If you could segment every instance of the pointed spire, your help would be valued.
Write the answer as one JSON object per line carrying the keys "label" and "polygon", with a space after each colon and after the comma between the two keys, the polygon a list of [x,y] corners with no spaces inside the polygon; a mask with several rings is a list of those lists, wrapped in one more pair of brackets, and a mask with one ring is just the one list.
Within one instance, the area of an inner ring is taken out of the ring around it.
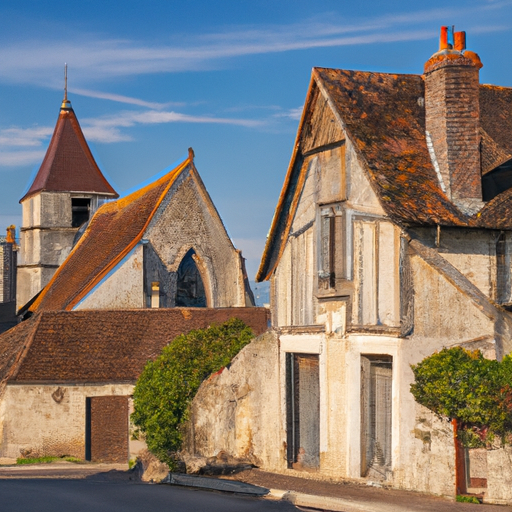
{"label": "pointed spire", "polygon": [[89,148],[70,102],[67,98],[67,64],[65,70],[65,78],[64,97],[55,129],[45,156],[37,175],[20,202],[39,191],[64,192],[82,192],[118,197],[117,193],[102,174]]}
{"label": "pointed spire", "polygon": [[71,110],[72,108],[71,104],[67,97],[67,63],[65,63],[64,70],[64,97],[63,101],[61,105],[61,110]]}

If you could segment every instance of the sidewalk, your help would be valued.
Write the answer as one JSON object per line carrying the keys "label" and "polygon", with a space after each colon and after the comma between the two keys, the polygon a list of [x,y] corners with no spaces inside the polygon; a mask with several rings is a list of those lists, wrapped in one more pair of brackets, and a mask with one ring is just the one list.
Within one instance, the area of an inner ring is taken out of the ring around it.
{"label": "sidewalk", "polygon": [[428,512],[505,512],[512,511],[512,506],[486,505],[480,505],[465,503],[458,503],[445,498],[415,492],[386,489],[353,483],[332,483],[265,472],[257,469],[239,473],[228,478],[242,482],[268,488],[272,491],[267,497],[271,499],[283,499],[289,501],[297,506],[329,511],[342,512],[409,512],[413,511]]}

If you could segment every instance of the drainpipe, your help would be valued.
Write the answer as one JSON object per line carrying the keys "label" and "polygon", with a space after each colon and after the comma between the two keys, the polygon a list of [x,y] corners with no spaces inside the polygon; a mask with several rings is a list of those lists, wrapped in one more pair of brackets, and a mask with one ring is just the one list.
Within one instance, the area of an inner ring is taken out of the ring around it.
{"label": "drainpipe", "polygon": [[453,432],[455,452],[455,495],[467,494],[465,467],[464,448],[458,437],[458,424],[456,419],[452,419]]}

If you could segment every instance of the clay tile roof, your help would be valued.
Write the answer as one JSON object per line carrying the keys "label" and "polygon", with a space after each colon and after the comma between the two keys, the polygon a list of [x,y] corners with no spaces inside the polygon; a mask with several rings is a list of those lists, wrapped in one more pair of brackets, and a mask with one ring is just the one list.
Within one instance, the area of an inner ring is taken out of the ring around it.
{"label": "clay tile roof", "polygon": [[32,322],[24,322],[17,325],[0,336],[0,395],[1,395],[6,382],[19,366],[31,343],[39,322],[38,318],[34,318]]}
{"label": "clay tile roof", "polygon": [[[512,229],[512,195],[507,190],[484,205],[480,213],[470,217],[461,212],[442,191],[428,151],[425,134],[424,83],[421,75],[390,74],[320,68],[315,68],[304,111],[311,107],[311,100],[316,87],[324,94],[353,145],[360,161],[383,208],[393,221],[402,226],[429,225],[480,227],[495,229]],[[482,138],[482,150],[484,163],[489,166],[497,162],[502,163],[512,151],[512,89],[483,85],[480,89],[481,126],[486,136]],[[305,119],[303,115],[295,148],[269,234],[256,280],[267,280],[278,262],[283,250],[291,223],[296,207],[297,189],[303,181],[301,177],[300,133]]]}
{"label": "clay tile roof", "polygon": [[37,192],[42,191],[58,192],[63,191],[96,193],[118,197],[118,195],[103,175],[95,161],[93,156],[82,132],[80,125],[72,108],[61,108],[52,138],[41,166],[31,186],[20,202]]}
{"label": "clay tile roof", "polygon": [[106,204],[98,209],[81,238],[70,254],[54,275],[52,279],[29,309],[31,311],[71,309],[127,255],[142,238],[146,228],[170,187],[182,172],[194,166],[190,156],[183,163],[154,182],[128,196]]}
{"label": "clay tile roof", "polygon": [[450,224],[463,225],[468,222],[463,215],[441,190],[426,144],[424,108],[418,100],[424,98],[424,87],[422,77],[418,75],[400,75],[316,68],[315,72],[345,124],[346,129],[369,172],[370,180],[386,211],[396,222],[416,224]]}
{"label": "clay tile roof", "polygon": [[22,347],[27,334],[19,329],[32,332],[32,342],[15,367],[10,362],[8,378],[12,382],[134,382],[139,376],[147,361],[155,359],[176,336],[194,329],[205,328],[213,324],[220,324],[236,316],[252,328],[254,334],[259,335],[267,330],[268,312],[265,308],[173,308],[167,309],[115,310],[96,310],[45,312],[39,313],[22,323],[20,327],[0,336],[0,355],[5,347],[15,346]]}

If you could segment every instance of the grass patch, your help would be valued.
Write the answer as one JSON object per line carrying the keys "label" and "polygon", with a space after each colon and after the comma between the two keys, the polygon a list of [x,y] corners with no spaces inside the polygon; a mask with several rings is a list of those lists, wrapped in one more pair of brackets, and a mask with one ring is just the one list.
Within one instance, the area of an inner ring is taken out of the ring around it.
{"label": "grass patch", "polygon": [[457,495],[456,497],[456,501],[458,502],[471,503],[476,504],[480,504],[480,501],[474,496],[461,495]]}
{"label": "grass patch", "polygon": [[16,463],[17,465],[32,464],[39,464],[50,463],[58,461],[62,462],[62,461],[78,463],[82,462],[82,460],[78,458],[69,456],[58,457],[48,456],[43,457],[23,458],[17,458]]}

